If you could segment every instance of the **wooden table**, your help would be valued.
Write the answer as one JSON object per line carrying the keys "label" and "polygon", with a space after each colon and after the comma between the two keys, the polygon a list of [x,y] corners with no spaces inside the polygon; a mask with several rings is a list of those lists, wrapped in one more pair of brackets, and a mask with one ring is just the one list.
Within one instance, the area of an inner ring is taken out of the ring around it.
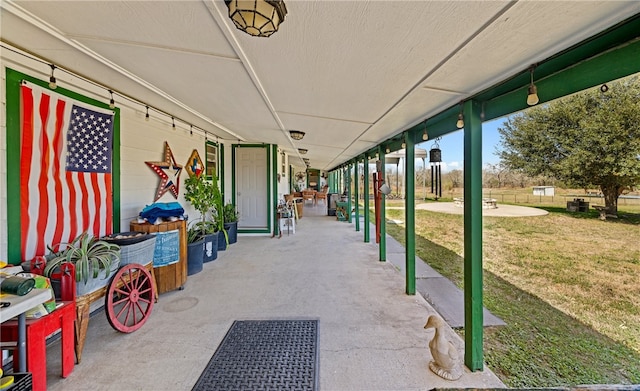
{"label": "wooden table", "polygon": [[154,274],[158,294],[169,291],[182,288],[187,279],[187,244],[186,221],[182,220],[171,222],[166,222],[158,224],[140,223],[133,221],[130,224],[130,231],[151,233],[158,232],[163,232],[179,230],[179,262],[160,267],[154,267]]}
{"label": "wooden table", "polygon": [[0,308],[0,318],[2,322],[10,320],[18,315],[18,338],[19,364],[19,372],[26,372],[26,317],[25,313],[34,307],[47,301],[52,298],[50,289],[32,289],[28,294],[21,296],[6,294],[2,296],[1,301],[11,303],[8,307]]}

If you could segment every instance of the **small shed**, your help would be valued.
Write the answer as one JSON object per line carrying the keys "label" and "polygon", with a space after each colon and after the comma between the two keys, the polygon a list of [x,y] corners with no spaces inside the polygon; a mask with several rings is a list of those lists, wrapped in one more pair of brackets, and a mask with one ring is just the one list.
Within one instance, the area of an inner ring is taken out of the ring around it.
{"label": "small shed", "polygon": [[555,187],[553,186],[534,186],[533,189],[533,195],[542,196],[554,196],[555,194]]}

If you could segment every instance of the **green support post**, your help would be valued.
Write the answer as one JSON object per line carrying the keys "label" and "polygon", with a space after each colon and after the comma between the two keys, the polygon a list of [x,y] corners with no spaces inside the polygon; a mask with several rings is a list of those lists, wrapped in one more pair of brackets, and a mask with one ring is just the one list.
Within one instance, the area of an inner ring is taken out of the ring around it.
{"label": "green support post", "polygon": [[483,280],[482,269],[482,125],[481,116],[482,108],[480,103],[476,101],[465,101],[463,111],[465,124],[464,131],[464,283],[465,329],[465,365],[472,371],[483,370],[483,307],[482,284]]}
{"label": "green support post", "polygon": [[[379,255],[379,261],[384,262],[386,261],[386,220],[385,201],[385,197],[383,194],[380,201],[380,232]],[[382,163],[382,177],[385,178],[385,150],[383,146],[380,146],[378,156]]]}
{"label": "green support post", "polygon": [[355,182],[354,186],[355,220],[355,227],[356,233],[360,231],[359,205],[359,172],[358,168],[359,162],[356,157],[354,167],[354,180]]}
{"label": "green support post", "polygon": [[[273,232],[275,237],[280,234],[280,229],[277,208],[279,200],[278,199],[277,182],[272,180],[272,199],[274,202],[274,211],[273,220],[274,228]],[[272,147],[271,158],[272,172],[273,178],[277,178],[278,169],[277,158],[278,154],[277,149],[277,145],[273,144]]]}
{"label": "green support post", "polygon": [[333,193],[337,193],[338,192],[337,171],[333,171],[331,174],[331,180],[332,178],[331,185],[330,184]]}
{"label": "green support post", "polygon": [[415,264],[415,143],[412,137],[407,135],[405,138],[406,148],[405,171],[405,226],[406,270],[406,293],[409,295],[415,295],[416,291]]}
{"label": "green support post", "polygon": [[369,160],[367,155],[365,155],[364,160],[363,172],[364,180],[363,187],[364,208],[363,206],[364,220],[364,242],[369,244],[370,240],[370,218],[369,214],[370,209],[369,182]]}
{"label": "green support post", "polygon": [[350,162],[344,172],[346,182],[347,192],[347,222],[350,223],[352,222],[352,217],[351,208],[352,210],[351,197],[352,193],[351,186],[352,179],[351,174],[351,164]]}

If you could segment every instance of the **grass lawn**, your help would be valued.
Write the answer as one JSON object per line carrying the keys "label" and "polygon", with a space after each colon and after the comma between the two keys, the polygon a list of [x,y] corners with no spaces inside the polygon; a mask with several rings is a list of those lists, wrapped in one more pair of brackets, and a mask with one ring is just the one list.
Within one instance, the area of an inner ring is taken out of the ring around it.
{"label": "grass lawn", "polygon": [[[640,384],[640,207],[619,205],[620,220],[599,221],[597,212],[581,213],[566,213],[564,206],[540,206],[551,213],[545,216],[512,218],[502,217],[483,217],[484,306],[507,323],[507,327],[485,328],[484,348],[486,364],[510,387],[549,387],[585,384]],[[416,210],[416,254],[439,272],[462,288],[463,280],[463,216]],[[388,222],[387,232],[404,244],[404,226]],[[387,209],[387,219],[404,221],[404,210]],[[403,201],[391,201],[386,206],[402,205]]]}

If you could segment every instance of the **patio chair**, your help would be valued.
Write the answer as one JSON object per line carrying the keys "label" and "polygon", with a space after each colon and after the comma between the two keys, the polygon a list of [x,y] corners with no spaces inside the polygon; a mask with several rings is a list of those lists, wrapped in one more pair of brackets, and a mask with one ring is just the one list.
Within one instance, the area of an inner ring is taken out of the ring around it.
{"label": "patio chair", "polygon": [[316,202],[315,197],[315,195],[316,191],[314,190],[306,189],[308,190],[303,190],[302,194],[303,200],[306,205],[307,201],[311,201],[314,206]]}
{"label": "patio chair", "polygon": [[327,205],[327,201],[328,187],[323,187],[321,191],[316,193],[315,198],[315,200],[316,204],[317,204],[319,200],[323,200],[325,206]]}

